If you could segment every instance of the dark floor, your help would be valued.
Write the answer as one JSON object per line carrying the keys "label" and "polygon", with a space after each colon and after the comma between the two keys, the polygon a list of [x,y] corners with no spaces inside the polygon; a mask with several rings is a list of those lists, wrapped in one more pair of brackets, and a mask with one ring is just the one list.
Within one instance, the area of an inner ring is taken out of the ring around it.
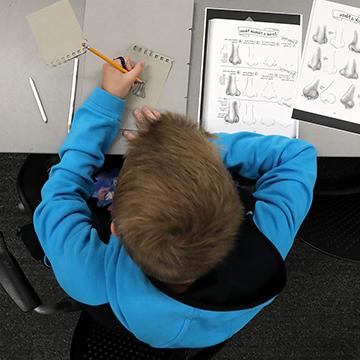
{"label": "dark floor", "polygon": [[[288,283],[286,288],[277,300],[261,313],[236,336],[215,359],[272,360],[360,360],[360,264],[342,261],[323,255],[298,240],[287,260],[288,274]],[[63,360],[68,359],[72,333],[79,314],[70,314],[47,317],[35,314],[23,314],[8,298],[0,288],[0,360]],[[2,198],[0,205],[0,229],[4,234],[8,244],[43,300],[52,301],[60,298],[63,294],[56,284],[52,274],[33,260],[21,243],[17,241],[15,234],[17,226],[27,223],[27,218],[19,211],[15,183],[17,172],[26,156],[22,154],[0,154],[0,191]]]}

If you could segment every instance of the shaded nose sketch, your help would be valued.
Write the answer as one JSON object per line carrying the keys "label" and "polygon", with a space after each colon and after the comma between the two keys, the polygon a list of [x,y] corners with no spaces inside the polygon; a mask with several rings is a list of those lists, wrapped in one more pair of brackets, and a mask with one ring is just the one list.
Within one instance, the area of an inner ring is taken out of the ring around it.
{"label": "shaded nose sketch", "polygon": [[136,96],[143,98],[147,97],[146,96],[145,89],[145,83],[135,83],[131,89],[131,93]]}
{"label": "shaded nose sketch", "polygon": [[339,71],[341,75],[349,79],[358,79],[357,66],[356,61],[354,58],[352,61],[348,61],[347,65],[342,69]]}
{"label": "shaded nose sketch", "polygon": [[349,49],[354,52],[356,53],[360,53],[360,41],[359,37],[358,32],[356,29],[354,32],[354,36],[352,41],[349,45]]}
{"label": "shaded nose sketch", "polygon": [[326,29],[326,25],[322,26],[319,25],[317,29],[317,31],[313,36],[313,40],[321,45],[327,43],[328,41]]}
{"label": "shaded nose sketch", "polygon": [[341,98],[340,100],[343,105],[344,105],[346,109],[352,109],[354,106],[355,105],[354,100],[355,89],[356,89],[355,85],[351,85],[347,91]]}
{"label": "shaded nose sketch", "polygon": [[335,32],[334,37],[330,40],[330,44],[337,49],[345,47],[345,42],[343,38],[344,32],[344,27],[341,31],[337,29]]}
{"label": "shaded nose sketch", "polygon": [[231,53],[229,58],[229,62],[235,65],[241,64],[241,59],[239,55],[239,44],[236,44],[232,43]]}
{"label": "shaded nose sketch", "polygon": [[226,89],[226,95],[236,96],[240,96],[241,94],[241,93],[238,89],[236,82],[236,78],[233,74],[228,77],[228,83]]}
{"label": "shaded nose sketch", "polygon": [[320,80],[316,79],[318,80],[315,80],[304,88],[303,91],[303,95],[309,100],[314,100],[318,98],[319,96],[318,88],[319,86]]}
{"label": "shaded nose sketch", "polygon": [[231,124],[236,123],[238,123],[240,119],[239,112],[239,107],[237,101],[232,101],[228,106],[228,111],[224,118],[226,122]]}
{"label": "shaded nose sketch", "polygon": [[321,49],[319,46],[316,51],[313,55],[312,58],[308,64],[308,68],[309,67],[314,71],[320,70],[322,68],[321,55]]}

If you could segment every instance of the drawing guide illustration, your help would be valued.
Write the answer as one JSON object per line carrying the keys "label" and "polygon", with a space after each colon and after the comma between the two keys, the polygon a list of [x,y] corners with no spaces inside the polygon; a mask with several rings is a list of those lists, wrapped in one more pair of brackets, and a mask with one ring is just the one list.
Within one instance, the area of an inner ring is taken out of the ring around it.
{"label": "drawing guide illustration", "polygon": [[329,103],[330,104],[334,104],[336,101],[336,96],[333,91],[332,88],[332,87],[335,82],[335,80],[334,80],[321,92],[320,97],[321,101],[325,103],[325,104]]}
{"label": "drawing guide illustration", "polygon": [[[265,13],[268,17],[268,22],[212,18],[208,23],[207,44],[205,55],[206,63],[202,97],[202,122],[206,129],[211,132],[223,131],[228,132],[253,131],[265,134],[277,134],[295,138],[297,134],[297,124],[291,117],[293,100],[295,95],[295,84],[300,64],[301,42],[301,15],[288,15],[297,21],[271,23],[273,14]],[[252,11],[244,18],[251,17]]]}
{"label": "drawing guide illustration", "polygon": [[358,32],[357,30],[354,30],[354,36],[352,41],[349,45],[349,49],[354,52],[359,54],[360,52],[360,41],[359,37]]}
{"label": "drawing guide illustration", "polygon": [[313,55],[309,63],[308,62],[308,67],[309,67],[314,71],[321,70],[322,66],[321,49],[319,46],[316,51]]}
{"label": "drawing guide illustration", "polygon": [[239,114],[239,110],[238,106],[237,101],[232,101],[230,105],[229,103],[228,109],[228,113],[225,116],[225,121],[232,124],[232,123],[236,123],[239,122],[240,119]]}
{"label": "drawing guide illustration", "polygon": [[359,101],[360,95],[358,87],[360,66],[360,9],[326,0],[316,0],[314,3],[303,54],[303,61],[300,72],[293,115],[295,119],[308,121],[323,125],[360,133]]}

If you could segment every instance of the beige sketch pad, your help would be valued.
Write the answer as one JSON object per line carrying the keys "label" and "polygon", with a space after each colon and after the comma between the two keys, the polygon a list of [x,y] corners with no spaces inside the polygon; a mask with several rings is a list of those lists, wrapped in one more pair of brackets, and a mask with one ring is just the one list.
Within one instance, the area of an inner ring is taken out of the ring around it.
{"label": "beige sketch pad", "polygon": [[[174,59],[138,45],[131,45],[126,54],[131,60],[132,62],[136,63],[141,60],[145,60],[145,67],[140,77],[145,83],[143,97],[135,95],[131,92],[128,94],[126,107],[130,110],[147,105],[156,107],[164,85],[171,69]],[[132,90],[136,89],[137,84],[135,84],[135,88]]]}
{"label": "beige sketch pad", "polygon": [[26,17],[35,38],[41,54],[47,64],[55,66],[65,62],[87,51],[83,46],[84,38],[79,24],[68,0],[62,0],[31,14]]}

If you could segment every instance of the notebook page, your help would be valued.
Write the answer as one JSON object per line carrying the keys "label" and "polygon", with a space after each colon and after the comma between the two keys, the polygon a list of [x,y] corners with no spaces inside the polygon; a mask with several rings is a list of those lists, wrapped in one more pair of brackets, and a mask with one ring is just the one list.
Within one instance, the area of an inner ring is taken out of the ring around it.
{"label": "notebook page", "polygon": [[131,110],[147,105],[153,107],[155,107],[159,99],[160,95],[173,63],[174,59],[162,55],[138,45],[132,45],[126,54],[134,63],[136,63],[141,60],[145,60],[145,67],[141,75],[141,79],[144,81],[144,85],[135,83],[132,90],[127,98],[126,107]]}
{"label": "notebook page", "polygon": [[68,0],[62,0],[31,14],[26,17],[32,32],[34,36],[41,54],[47,65],[56,66],[77,56],[87,51],[82,45],[84,41],[82,31],[71,6]]}

